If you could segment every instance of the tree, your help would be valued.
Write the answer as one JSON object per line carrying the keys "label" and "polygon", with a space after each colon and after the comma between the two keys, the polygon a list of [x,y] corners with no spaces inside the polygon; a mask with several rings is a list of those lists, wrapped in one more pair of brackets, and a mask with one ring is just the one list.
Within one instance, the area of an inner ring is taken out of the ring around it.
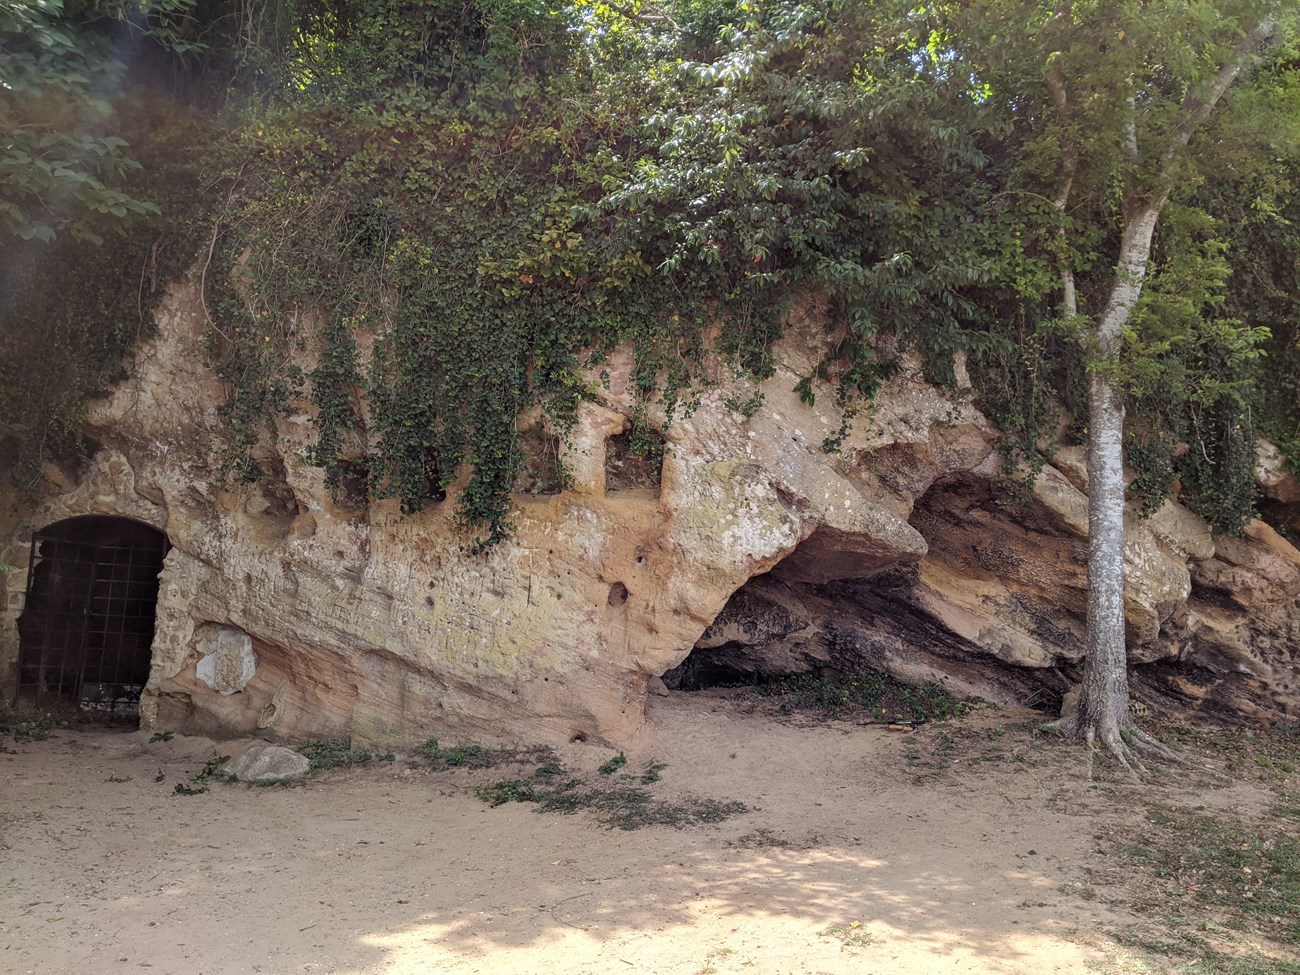
{"label": "tree", "polygon": [[[779,283],[812,282],[844,299],[849,352],[860,376],[876,331],[890,331],[932,355],[963,348],[1006,348],[1009,339],[999,317],[1028,323],[1028,331],[1076,340],[1045,371],[1085,361],[1090,497],[1088,644],[1082,688],[1057,726],[1137,768],[1140,755],[1175,756],[1134,724],[1128,711],[1124,600],[1125,408],[1175,360],[1204,408],[1241,401],[1245,369],[1269,331],[1219,314],[1229,275],[1211,212],[1194,209],[1194,192],[1212,168],[1242,174],[1276,165],[1277,139],[1297,129],[1294,96],[1260,99],[1257,70],[1294,39],[1296,14],[1279,0],[1055,0],[972,0],[912,5],[789,2],[740,7],[724,48],[698,55],[664,120],[667,139],[615,200],[651,214],[671,242],[663,266],[736,258]],[[1232,93],[1238,94],[1232,125],[1206,131]],[[1184,214],[1179,227],[1156,233],[1172,200]],[[1295,90],[1294,58],[1284,80],[1272,79],[1278,92]],[[1143,426],[1166,435],[1157,417],[1143,417]],[[1163,498],[1169,477],[1154,487]]]}
{"label": "tree", "polygon": [[98,242],[106,230],[120,228],[129,216],[159,213],[156,205],[136,199],[119,189],[122,181],[138,165],[125,154],[126,142],[105,130],[113,115],[112,94],[116,91],[125,65],[114,53],[108,6],[82,4],[78,10],[65,10],[62,0],[0,0],[0,149],[0,231],[24,240],[51,241],[64,229],[81,238]]}
{"label": "tree", "polygon": [[[1060,315],[1084,345],[1087,355],[1089,522],[1087,649],[1082,686],[1055,726],[1064,734],[1082,736],[1091,748],[1099,742],[1129,769],[1140,768],[1139,756],[1174,757],[1167,748],[1136,726],[1129,714],[1124,601],[1125,484],[1124,479],[1125,400],[1121,368],[1127,345],[1140,339],[1134,328],[1151,268],[1158,225],[1170,199],[1197,183],[1197,136],[1233,87],[1242,85],[1294,27],[1294,16],[1272,0],[1209,4],[1178,0],[1099,2],[1058,1],[1045,10],[1039,5],[999,2],[965,8],[963,15],[986,14],[981,40],[1022,60],[1017,114],[1034,113],[1028,147],[1037,157],[1021,171],[1051,203],[1039,230],[1057,241],[1054,263],[1059,279]],[[1099,224],[1106,240],[1098,250],[1076,248],[1070,236],[1084,219]],[[1237,167],[1254,166],[1247,146],[1238,146]],[[953,33],[964,48],[963,28],[982,29],[962,20]],[[1247,347],[1262,334],[1246,335]]]}
{"label": "tree", "polygon": [[[184,35],[195,26],[185,19],[196,0],[0,0],[0,475],[25,492],[37,488],[45,462],[76,464],[88,446],[81,429],[86,402],[120,377],[126,355],[149,328],[149,320],[166,284],[192,261],[190,243],[201,215],[198,148],[214,142],[200,112],[178,112],[166,89],[135,77],[143,61],[153,64],[195,53],[201,46]],[[100,246],[109,234],[120,238],[114,248]],[[139,148],[128,156],[128,139]],[[198,231],[206,241],[210,227]]]}

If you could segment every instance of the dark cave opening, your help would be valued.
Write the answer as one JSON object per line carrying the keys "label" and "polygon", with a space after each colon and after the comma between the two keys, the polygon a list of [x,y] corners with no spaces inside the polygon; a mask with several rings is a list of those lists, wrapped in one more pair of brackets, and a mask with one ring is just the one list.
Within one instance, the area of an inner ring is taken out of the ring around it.
{"label": "dark cave opening", "polygon": [[165,533],[132,519],[104,516],[81,516],[58,522],[34,533],[24,608],[18,622],[20,636],[18,699],[40,706],[101,716],[136,717],[140,694],[149,675],[159,584],[158,578],[169,544]]}
{"label": "dark cave opening", "polygon": [[829,664],[829,654],[819,639],[820,633],[808,617],[798,592],[769,573],[752,578],[732,595],[725,606],[682,663],[666,672],[662,679],[670,689],[692,691],[731,686],[758,686],[793,675],[811,672]]}
{"label": "dark cave opening", "polygon": [[[662,676],[668,689],[688,691],[727,687],[830,681],[879,672],[913,688],[942,683],[958,696],[1042,710],[1054,710],[1074,679],[1059,666],[1026,666],[1001,658],[1005,648],[987,638],[988,628],[1000,625],[1051,647],[1073,648],[1078,641],[1071,614],[1072,587],[1055,588],[1057,577],[1068,582],[1080,571],[1073,540],[1031,503],[1009,515],[995,482],[966,472],[935,480],[915,503],[908,522],[925,537],[930,551],[918,556],[863,544],[861,539],[816,531],[771,571],[746,581],[733,595],[684,660]],[[1042,550],[1054,572],[1046,593],[1059,601],[1036,599],[1042,565],[1027,557]],[[986,591],[998,601],[988,602],[988,619],[976,614],[985,604],[964,602],[970,592]],[[992,580],[1005,579],[1009,587],[1005,593]]]}

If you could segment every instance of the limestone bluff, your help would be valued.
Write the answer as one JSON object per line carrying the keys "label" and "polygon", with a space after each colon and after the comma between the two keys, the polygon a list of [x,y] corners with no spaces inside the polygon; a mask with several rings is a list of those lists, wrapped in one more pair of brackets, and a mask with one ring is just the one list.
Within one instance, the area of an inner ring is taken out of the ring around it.
{"label": "limestone bluff", "polygon": [[[221,476],[223,389],[202,353],[203,312],[194,280],[174,285],[157,316],[158,334],[137,351],[130,378],[91,408],[87,430],[101,447],[80,479],[67,480],[5,527],[5,561],[26,568],[31,530],[82,514],[123,516],[165,531],[171,546],[161,574],[149,674],[139,708],[144,727],[290,739],[350,734],[365,741],[418,736],[433,730],[499,738],[625,742],[644,720],[650,684],[694,654],[716,669],[781,673],[822,665],[877,667],[911,679],[945,678],[952,690],[1004,703],[1049,704],[1070,686],[1084,647],[1086,508],[1082,455],[1062,449],[1018,507],[1003,504],[996,430],[963,393],[939,390],[905,367],[852,424],[838,454],[821,448],[844,422],[832,388],[814,383],[814,405],[793,390],[820,360],[828,314],[814,299],[796,305],[757,413],[744,417],[726,404],[751,392],[748,379],[707,389],[694,412],[664,427],[666,450],[658,486],[607,484],[607,445],[634,413],[630,357],[618,351],[603,365],[609,377],[560,448],[572,482],[554,497],[516,497],[513,537],[482,555],[463,552],[448,501],[404,517],[393,502],[340,506],[305,457],[315,435],[312,409],[302,398],[259,446],[258,460],[277,477],[233,487]],[[1205,522],[1171,499],[1147,522],[1131,518],[1126,550],[1128,638],[1138,692],[1161,708],[1265,724],[1300,716],[1300,552],[1268,524],[1254,520],[1239,539],[1214,537]],[[0,687],[16,686],[24,573],[1,577],[8,590],[0,639]],[[1274,512],[1294,526],[1300,491],[1263,445],[1258,474]]]}

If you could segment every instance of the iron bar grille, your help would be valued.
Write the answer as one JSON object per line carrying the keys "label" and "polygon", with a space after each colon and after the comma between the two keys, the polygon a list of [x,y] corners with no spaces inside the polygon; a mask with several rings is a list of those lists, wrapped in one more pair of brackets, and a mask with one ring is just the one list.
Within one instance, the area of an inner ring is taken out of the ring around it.
{"label": "iron bar grille", "polygon": [[133,537],[104,538],[102,528],[95,541],[69,537],[70,529],[34,533],[25,607],[20,623],[19,695],[45,704],[50,697],[74,701],[81,710],[129,714],[137,713],[139,696],[149,673],[160,569],[166,546],[165,536],[147,537],[136,531]]}

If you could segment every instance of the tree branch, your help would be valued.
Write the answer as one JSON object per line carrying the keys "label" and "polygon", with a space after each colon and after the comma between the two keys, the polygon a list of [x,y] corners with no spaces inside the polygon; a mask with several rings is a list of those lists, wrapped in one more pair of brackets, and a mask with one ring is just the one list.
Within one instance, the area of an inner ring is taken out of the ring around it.
{"label": "tree branch", "polygon": [[[1063,171],[1063,182],[1051,204],[1061,220],[1057,235],[1058,242],[1063,305],[1066,314],[1071,317],[1078,316],[1078,305],[1073,268],[1068,264],[1064,218],[1078,167],[1078,147],[1067,128],[1061,138],[1061,159]],[[1052,98],[1053,105],[1063,125],[1068,116],[1069,103],[1064,79],[1058,66],[1052,66],[1052,56],[1048,55],[1045,65],[1044,79]],[[1072,0],[1062,0],[1051,20],[1068,25],[1072,15]]]}
{"label": "tree branch", "polygon": [[614,12],[630,20],[648,24],[661,23],[666,23],[675,31],[680,31],[680,27],[674,19],[661,9],[658,13],[643,13],[630,7],[612,0],[605,0],[604,5]]}
{"label": "tree branch", "polygon": [[[1062,137],[1061,154],[1064,179],[1058,193],[1051,202],[1062,221],[1058,229],[1057,236],[1060,251],[1059,255],[1063,305],[1066,314],[1071,317],[1078,316],[1078,305],[1073,270],[1067,261],[1064,217],[1078,166],[1078,156],[1077,147],[1072,137],[1067,134]],[[1053,69],[1046,72],[1045,79],[1054,104],[1062,121],[1066,118],[1068,102],[1064,81],[1057,70]]]}
{"label": "tree branch", "polygon": [[1165,162],[1164,168],[1167,172],[1181,149],[1187,145],[1192,135],[1211,113],[1217,103],[1243,70],[1254,60],[1261,50],[1274,36],[1278,28],[1278,19],[1270,13],[1242,38],[1232,56],[1222,65],[1203,95],[1195,87],[1189,90],[1181,106],[1184,117],[1171,138],[1164,154]]}

